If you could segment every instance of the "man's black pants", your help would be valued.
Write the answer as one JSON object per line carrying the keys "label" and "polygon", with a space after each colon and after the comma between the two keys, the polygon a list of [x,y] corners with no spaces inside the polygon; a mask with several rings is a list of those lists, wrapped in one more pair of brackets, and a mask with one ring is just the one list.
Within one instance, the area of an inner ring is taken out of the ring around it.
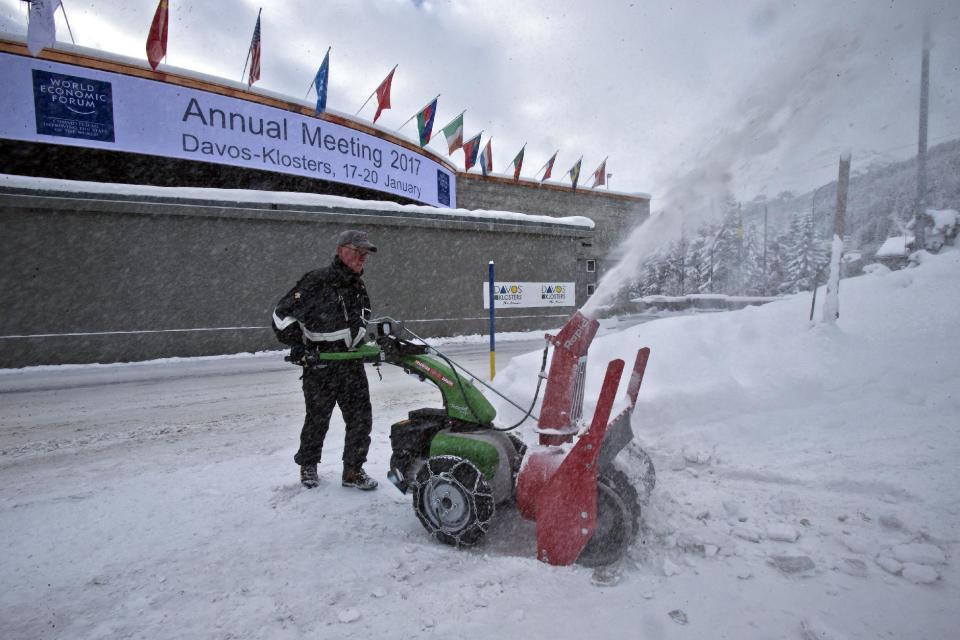
{"label": "man's black pants", "polygon": [[365,463],[371,440],[372,414],[368,385],[363,363],[356,360],[332,361],[322,366],[305,369],[302,381],[306,408],[306,416],[300,439],[300,447],[293,460],[299,465],[320,463],[325,435],[328,430],[330,418],[335,405],[339,406],[345,422],[345,441],[343,453],[343,464],[345,469],[358,469]]}

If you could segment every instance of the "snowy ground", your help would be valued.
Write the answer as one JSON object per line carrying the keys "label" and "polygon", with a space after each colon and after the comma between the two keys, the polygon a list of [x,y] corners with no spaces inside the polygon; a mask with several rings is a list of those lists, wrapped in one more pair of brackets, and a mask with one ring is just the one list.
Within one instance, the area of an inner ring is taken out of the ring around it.
{"label": "snowy ground", "polygon": [[[633,423],[638,442],[654,457],[658,478],[640,538],[620,567],[616,586],[596,586],[588,568],[554,568],[533,560],[533,528],[509,509],[502,510],[485,546],[462,552],[428,540],[405,497],[388,485],[370,495],[341,488],[338,479],[343,425],[337,420],[329,433],[320,489],[301,489],[291,459],[303,414],[296,371],[272,355],[88,367],[49,367],[0,373],[0,625],[2,638],[607,638],[954,638],[960,621],[958,419],[960,412],[960,251],[926,260],[919,268],[843,281],[839,326],[808,325],[808,295],[738,312],[670,318],[621,329],[610,325],[592,348],[587,397],[595,397],[606,361],[649,344],[652,356]],[[376,425],[368,470],[382,479],[389,455],[388,426],[413,408],[438,404],[436,391],[395,369],[385,369],[383,382],[370,372]],[[530,398],[540,353],[506,357],[538,348],[534,340],[502,343],[498,385],[519,399]],[[487,361],[481,345],[450,345],[451,354],[479,374]],[[634,458],[630,449],[620,456],[629,471]],[[499,402],[504,423],[514,414]]]}

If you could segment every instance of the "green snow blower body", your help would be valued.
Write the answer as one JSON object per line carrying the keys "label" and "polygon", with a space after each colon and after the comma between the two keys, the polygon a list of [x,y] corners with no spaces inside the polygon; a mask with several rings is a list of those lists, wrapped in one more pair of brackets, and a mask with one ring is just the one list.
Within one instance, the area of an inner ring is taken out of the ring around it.
{"label": "green snow blower body", "polygon": [[398,366],[410,374],[433,383],[441,393],[444,408],[423,408],[410,411],[407,418],[392,425],[390,434],[392,453],[388,478],[403,493],[412,492],[415,512],[426,529],[441,542],[458,546],[474,544],[487,532],[496,505],[513,499],[516,478],[526,447],[519,438],[496,430],[492,424],[497,412],[475,385],[441,355],[432,353],[429,347],[405,339],[402,324],[384,320],[376,324],[374,338],[380,349],[380,361]]}

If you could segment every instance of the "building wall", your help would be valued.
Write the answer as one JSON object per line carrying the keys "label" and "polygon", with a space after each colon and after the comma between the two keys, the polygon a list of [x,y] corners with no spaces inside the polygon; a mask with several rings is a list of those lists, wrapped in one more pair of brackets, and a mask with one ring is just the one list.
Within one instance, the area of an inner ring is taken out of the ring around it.
{"label": "building wall", "polygon": [[[601,188],[595,189],[581,188],[575,191],[566,185],[545,184],[523,179],[516,182],[510,179],[461,173],[457,178],[458,206],[468,209],[501,210],[555,216],[586,216],[595,222],[594,236],[577,244],[577,303],[579,307],[585,303],[591,287],[595,287],[604,273],[616,263],[616,248],[631,230],[650,216],[650,197],[644,194],[636,195],[613,193]],[[591,260],[593,271],[587,270]]]}
{"label": "building wall", "polygon": [[[482,288],[489,260],[496,260],[498,278],[534,281],[574,280],[577,247],[592,235],[582,227],[387,214],[376,210],[210,202],[169,198],[116,197],[0,189],[0,295],[5,307],[0,317],[0,367],[70,363],[132,361],[162,357],[207,355],[280,348],[268,326],[273,306],[304,272],[329,263],[334,253],[334,238],[342,228],[364,228],[381,250],[368,262],[366,278],[376,314],[409,321],[412,329],[424,336],[485,333],[487,313],[482,309]],[[498,312],[498,331],[556,327],[573,312],[572,308],[505,309]]]}

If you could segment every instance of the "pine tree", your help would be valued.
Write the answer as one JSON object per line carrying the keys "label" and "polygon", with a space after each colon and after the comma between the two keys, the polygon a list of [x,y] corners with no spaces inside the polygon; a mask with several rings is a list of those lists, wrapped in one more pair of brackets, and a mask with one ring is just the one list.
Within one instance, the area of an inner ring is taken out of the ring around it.
{"label": "pine tree", "polygon": [[783,288],[783,293],[792,293],[809,290],[818,283],[821,269],[827,264],[828,258],[826,248],[817,228],[812,214],[795,213],[791,219],[786,264],[786,276]]}
{"label": "pine tree", "polygon": [[742,274],[741,291],[744,295],[757,296],[764,295],[765,285],[765,275],[764,271],[762,238],[757,232],[756,228],[751,225],[744,230],[742,260],[740,269]]}

